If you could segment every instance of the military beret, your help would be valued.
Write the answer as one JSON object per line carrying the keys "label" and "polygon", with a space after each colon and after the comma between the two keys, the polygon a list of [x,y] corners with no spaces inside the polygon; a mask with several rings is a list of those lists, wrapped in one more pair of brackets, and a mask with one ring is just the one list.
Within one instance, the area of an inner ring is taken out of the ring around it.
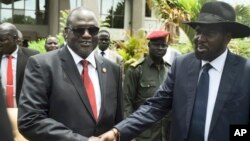
{"label": "military beret", "polygon": [[169,33],[170,32],[162,31],[154,31],[150,33],[149,33],[147,37],[145,37],[149,40],[160,38],[166,38],[166,37]]}

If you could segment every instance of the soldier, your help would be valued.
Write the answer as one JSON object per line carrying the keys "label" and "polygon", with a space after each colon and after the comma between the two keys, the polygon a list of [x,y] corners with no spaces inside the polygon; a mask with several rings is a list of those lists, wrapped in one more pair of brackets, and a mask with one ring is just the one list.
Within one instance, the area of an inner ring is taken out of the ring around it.
{"label": "soldier", "polygon": [[[124,101],[125,115],[126,117],[135,111],[140,105],[144,103],[147,98],[151,97],[166,77],[167,76],[167,72],[170,66],[170,64],[164,61],[163,57],[167,51],[168,45],[166,41],[166,38],[169,33],[164,31],[154,31],[148,35],[146,39],[150,40],[148,44],[149,51],[147,56],[141,59],[136,62],[132,63],[125,76],[124,87]],[[136,138],[137,141],[166,141],[168,137],[169,127],[169,119],[167,115],[164,119],[158,122],[153,126],[149,129],[145,131]]]}

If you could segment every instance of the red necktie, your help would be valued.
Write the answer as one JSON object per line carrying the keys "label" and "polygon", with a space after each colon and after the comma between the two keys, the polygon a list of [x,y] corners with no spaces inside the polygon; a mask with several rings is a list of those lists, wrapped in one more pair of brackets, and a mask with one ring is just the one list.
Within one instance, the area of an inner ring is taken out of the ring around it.
{"label": "red necktie", "polygon": [[88,73],[88,63],[90,63],[86,60],[84,60],[80,63],[82,63],[83,67],[82,75],[85,88],[87,92],[88,97],[92,110],[93,113],[96,120],[97,120],[97,110],[96,101],[94,89],[92,82]]}
{"label": "red necktie", "polygon": [[12,61],[12,56],[10,55],[6,56],[8,57],[7,72],[7,81],[6,90],[6,94],[7,106],[8,108],[12,108],[14,107],[13,92],[13,76]]}

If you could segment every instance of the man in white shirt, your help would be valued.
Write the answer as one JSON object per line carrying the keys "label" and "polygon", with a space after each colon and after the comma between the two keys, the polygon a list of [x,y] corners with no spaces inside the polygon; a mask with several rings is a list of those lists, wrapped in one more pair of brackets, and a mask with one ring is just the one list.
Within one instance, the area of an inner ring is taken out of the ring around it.
{"label": "man in white shirt", "polygon": [[58,49],[47,53],[34,56],[30,58],[27,64],[22,91],[20,98],[20,103],[18,117],[19,130],[28,140],[41,141],[91,141],[97,138],[90,136],[98,136],[112,128],[117,123],[122,120],[123,116],[122,105],[122,79],[121,71],[119,66],[98,55],[95,55],[94,50],[98,43],[98,21],[93,11],[82,7],[78,7],[70,12],[67,21],[65,31],[67,38],[67,45]]}
{"label": "man in white shirt", "polygon": [[98,46],[97,51],[98,55],[103,56],[105,58],[106,58],[111,61],[121,66],[123,66],[123,60],[122,56],[121,56],[116,52],[110,49],[109,50],[110,42],[110,33],[106,30],[100,30],[98,36],[99,40],[98,38]]}
{"label": "man in white shirt", "polygon": [[[18,31],[16,27],[13,24],[9,23],[2,23],[0,26],[0,43],[1,69],[1,81],[2,83],[7,106],[8,107],[10,108],[17,107],[23,81],[24,72],[27,61],[30,56],[34,55],[39,53],[40,52],[34,50],[18,46],[19,41],[18,38]],[[8,84],[8,87],[7,84],[8,77],[9,75],[12,79],[11,84]],[[12,68],[8,70],[11,71],[11,74],[7,74],[8,66]],[[7,91],[10,91],[12,96],[8,95],[7,96]],[[11,64],[8,64],[10,61],[7,56],[11,56],[10,59],[11,59]]]}

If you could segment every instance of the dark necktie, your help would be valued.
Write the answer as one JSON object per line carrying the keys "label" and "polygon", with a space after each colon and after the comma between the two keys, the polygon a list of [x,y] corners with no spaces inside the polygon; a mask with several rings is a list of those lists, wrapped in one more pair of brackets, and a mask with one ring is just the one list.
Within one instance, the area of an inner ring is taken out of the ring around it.
{"label": "dark necktie", "polygon": [[106,55],[105,54],[104,50],[103,52],[102,50],[100,54],[102,55],[100,56],[102,56]]}
{"label": "dark necktie", "polygon": [[203,70],[200,77],[196,92],[196,96],[194,105],[192,117],[189,138],[190,136],[190,141],[204,141],[205,125],[206,118],[207,104],[209,88],[209,76],[208,72],[211,67],[212,69],[212,67],[208,62],[205,66],[204,64]]}
{"label": "dark necktie", "polygon": [[13,76],[12,61],[12,56],[10,55],[6,56],[8,57],[7,70],[7,80],[6,89],[6,93],[7,107],[9,108],[13,108],[14,106],[14,97],[13,82]]}
{"label": "dark necktie", "polygon": [[97,108],[95,94],[94,88],[88,72],[88,63],[90,63],[86,60],[84,60],[81,62],[83,66],[82,77],[83,82],[87,93],[88,99],[90,103],[93,114],[96,120],[97,120],[98,116],[97,118]]}

